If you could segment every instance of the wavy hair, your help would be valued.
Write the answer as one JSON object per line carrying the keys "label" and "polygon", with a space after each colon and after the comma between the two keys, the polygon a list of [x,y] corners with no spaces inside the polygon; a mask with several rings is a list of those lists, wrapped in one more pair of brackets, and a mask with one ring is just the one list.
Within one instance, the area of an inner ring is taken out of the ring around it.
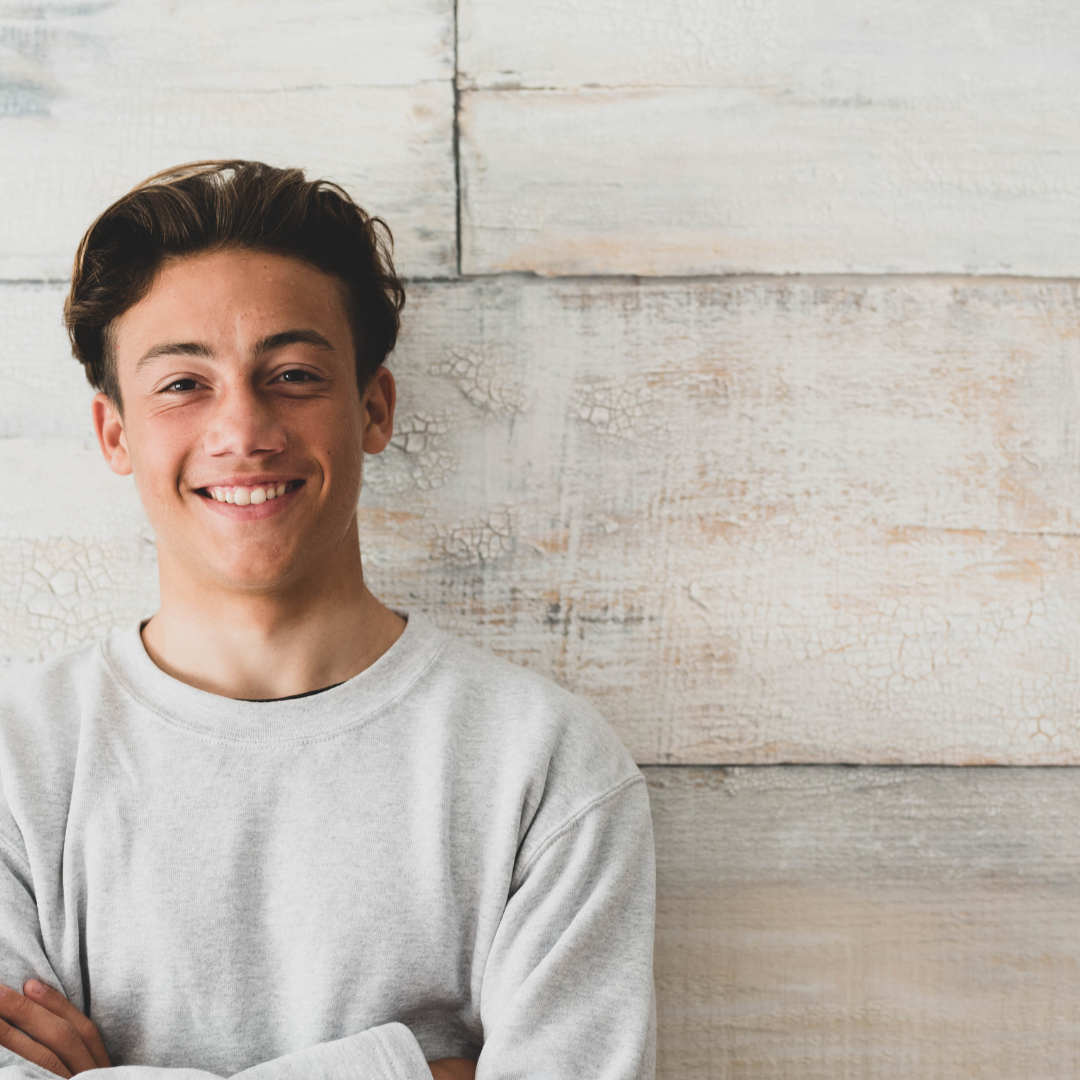
{"label": "wavy hair", "polygon": [[83,364],[88,381],[120,407],[122,403],[110,330],[116,319],[146,296],[163,264],[174,258],[235,247],[297,257],[339,280],[344,288],[356,349],[357,382],[361,391],[395,346],[406,292],[392,264],[392,235],[386,223],[362,210],[340,186],[325,180],[308,181],[300,168],[279,169],[253,161],[222,160],[191,163],[156,173],[111,205],[94,221],[79,245],[64,316],[74,356]]}

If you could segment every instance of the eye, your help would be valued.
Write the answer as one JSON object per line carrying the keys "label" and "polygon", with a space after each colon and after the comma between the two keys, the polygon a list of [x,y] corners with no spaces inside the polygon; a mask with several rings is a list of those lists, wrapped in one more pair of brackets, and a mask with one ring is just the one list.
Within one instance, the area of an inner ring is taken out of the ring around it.
{"label": "eye", "polygon": [[289,369],[277,377],[282,382],[293,384],[300,384],[308,382],[320,381],[318,377],[309,371],[302,369]]}
{"label": "eye", "polygon": [[197,388],[198,384],[193,378],[183,377],[175,380],[163,387],[161,392],[188,392]]}

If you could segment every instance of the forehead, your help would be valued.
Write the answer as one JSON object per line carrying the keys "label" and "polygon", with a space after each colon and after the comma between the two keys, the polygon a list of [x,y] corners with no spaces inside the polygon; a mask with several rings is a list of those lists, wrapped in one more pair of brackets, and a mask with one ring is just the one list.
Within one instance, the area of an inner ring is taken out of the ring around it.
{"label": "forehead", "polygon": [[317,330],[342,349],[350,347],[351,337],[344,287],[339,280],[297,257],[242,249],[230,249],[171,259],[159,270],[148,293],[117,320],[110,335],[119,360],[166,340],[199,341],[217,350],[241,347],[268,334],[299,327]]}

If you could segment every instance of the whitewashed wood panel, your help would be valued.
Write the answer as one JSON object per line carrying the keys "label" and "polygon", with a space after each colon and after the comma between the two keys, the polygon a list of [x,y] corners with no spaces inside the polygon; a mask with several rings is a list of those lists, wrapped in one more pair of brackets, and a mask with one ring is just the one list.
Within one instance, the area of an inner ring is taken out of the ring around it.
{"label": "whitewashed wood panel", "polygon": [[[1080,300],[1076,283],[949,279],[640,282],[558,282],[513,277],[412,286],[395,369],[402,387],[396,437],[385,455],[368,461],[362,520],[368,576],[384,597],[551,676],[599,704],[640,762],[1068,763],[1080,761],[1080,437],[1077,376]],[[0,316],[23,327],[25,346],[0,360],[18,407],[5,412],[0,454],[0,534],[29,542],[140,541],[143,527],[130,490],[98,466],[85,413],[88,391],[55,326],[61,288],[0,288]],[[54,601],[19,584],[23,555],[12,553],[2,626],[23,627],[28,605]],[[53,639],[31,628],[0,634],[0,655],[41,656]],[[35,461],[35,483],[21,479]]]}
{"label": "whitewashed wood panel", "polygon": [[453,14],[448,0],[364,1],[324,0],[300,6],[287,0],[229,3],[122,0],[118,3],[62,5],[32,2],[0,8],[0,277],[8,279],[60,279],[68,277],[74,249],[85,228],[107,204],[153,171],[189,160],[213,157],[245,157],[304,168],[344,184],[365,207],[394,221],[401,270],[417,276],[453,273],[456,264],[452,68]]}
{"label": "whitewashed wood panel", "polygon": [[1052,101],[1036,92],[1000,102],[969,100],[912,105],[902,100],[840,104],[742,88],[477,91],[463,94],[461,115],[462,267],[468,273],[527,271],[547,275],[640,274],[644,275],[941,272],[1076,276],[1080,269],[1080,97]]}
{"label": "whitewashed wood panel", "polygon": [[745,769],[647,769],[655,825],[658,873],[656,972],[658,999],[658,1076],[663,1080],[951,1080],[969,1076],[989,1080],[1059,1080],[1080,1070],[1080,916],[1077,912],[1079,783],[1072,769],[866,769],[788,767]]}
{"label": "whitewashed wood panel", "polygon": [[403,403],[396,454],[371,462],[364,525],[372,576],[382,591],[516,660],[535,666],[600,704],[640,761],[1051,762],[1078,759],[1080,682],[1080,550],[1076,372],[1079,310],[1075,285],[996,281],[592,283],[494,280],[414,292],[410,329],[398,359]]}
{"label": "whitewashed wood panel", "polygon": [[945,6],[931,2],[756,0],[741,5],[694,0],[616,0],[612,4],[530,3],[525,0],[464,0],[460,5],[459,80],[467,92],[463,99],[464,269],[476,273],[519,270],[551,274],[623,274],[962,272],[1076,275],[1080,225],[1080,9],[1064,0]]}
{"label": "whitewashed wood panel", "polygon": [[1080,88],[1076,49],[1080,36],[1080,12],[1066,0],[987,0],[977,5],[941,4],[931,0],[864,0],[856,5],[840,0],[753,0],[729,4],[697,0],[606,0],[602,3],[552,0],[539,5],[525,0],[459,0],[458,62],[463,89],[705,86],[752,89],[867,107],[886,98],[919,101],[991,96],[1004,101],[1011,95],[1045,91],[1064,97]]}

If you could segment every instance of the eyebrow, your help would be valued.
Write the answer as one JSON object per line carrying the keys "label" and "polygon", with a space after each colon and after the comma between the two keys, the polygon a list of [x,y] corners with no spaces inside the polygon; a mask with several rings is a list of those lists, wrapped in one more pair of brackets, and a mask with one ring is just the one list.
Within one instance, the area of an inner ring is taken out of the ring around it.
{"label": "eyebrow", "polygon": [[208,346],[197,342],[175,342],[158,344],[152,347],[139,359],[136,365],[137,371],[151,361],[159,357],[168,355],[210,357],[213,355]]}
{"label": "eyebrow", "polygon": [[[292,329],[265,336],[254,345],[253,356],[259,357],[280,348],[293,344],[302,343],[333,351],[332,343],[318,332],[310,329]],[[205,343],[195,342],[171,342],[154,345],[137,361],[136,370],[140,369],[152,360],[164,356],[194,356],[213,359],[214,353]]]}
{"label": "eyebrow", "polygon": [[256,343],[252,354],[257,357],[285,346],[300,343],[313,345],[327,350],[334,351],[331,342],[318,332],[308,329],[293,329],[266,336]]}

